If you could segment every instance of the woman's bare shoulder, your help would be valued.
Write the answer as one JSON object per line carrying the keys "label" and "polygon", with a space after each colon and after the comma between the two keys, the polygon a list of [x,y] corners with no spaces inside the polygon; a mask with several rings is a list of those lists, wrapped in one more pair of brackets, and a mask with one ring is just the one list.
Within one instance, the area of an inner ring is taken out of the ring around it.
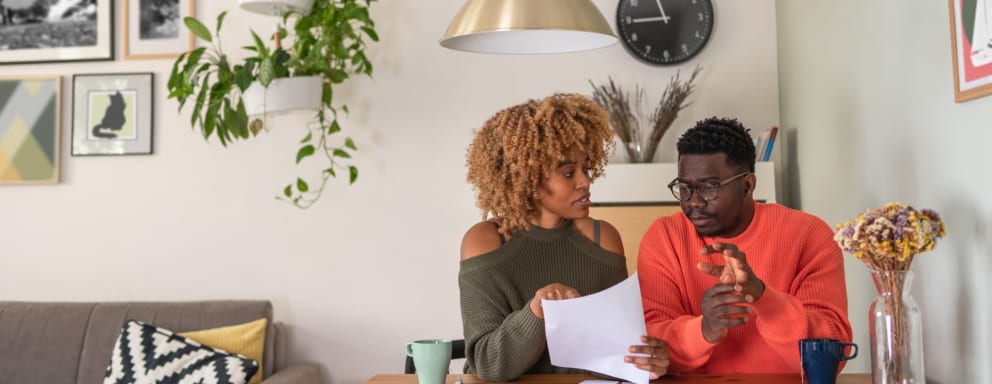
{"label": "woman's bare shoulder", "polygon": [[492,220],[488,220],[477,223],[468,229],[463,238],[461,246],[461,260],[465,260],[488,253],[500,247],[503,243],[502,239],[496,225],[497,221]]}

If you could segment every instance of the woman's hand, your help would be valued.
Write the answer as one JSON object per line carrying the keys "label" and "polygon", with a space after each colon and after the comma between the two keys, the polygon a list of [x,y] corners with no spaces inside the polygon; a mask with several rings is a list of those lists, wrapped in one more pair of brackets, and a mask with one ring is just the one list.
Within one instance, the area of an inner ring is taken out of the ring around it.
{"label": "woman's hand", "polygon": [[565,285],[557,283],[552,283],[536,291],[534,298],[530,301],[530,309],[538,318],[543,319],[543,308],[541,305],[541,299],[556,300],[568,299],[580,297],[580,294],[574,289]]}
{"label": "woman's hand", "polygon": [[641,341],[645,343],[644,345],[635,345],[630,347],[630,352],[641,354],[648,356],[625,356],[624,361],[634,365],[638,368],[650,372],[650,379],[657,379],[666,374],[670,363],[669,353],[667,345],[665,342],[655,337],[645,335],[641,337]]}

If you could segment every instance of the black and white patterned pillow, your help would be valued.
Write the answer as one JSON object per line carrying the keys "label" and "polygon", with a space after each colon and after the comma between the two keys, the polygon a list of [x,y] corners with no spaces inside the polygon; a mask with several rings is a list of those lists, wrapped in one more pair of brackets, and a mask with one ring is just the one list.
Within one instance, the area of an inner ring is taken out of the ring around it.
{"label": "black and white patterned pillow", "polygon": [[170,331],[137,321],[129,320],[123,327],[117,339],[105,377],[104,384],[170,384],[184,382],[192,382],[206,384],[246,384],[258,369],[258,363],[245,357],[209,347],[175,334]]}

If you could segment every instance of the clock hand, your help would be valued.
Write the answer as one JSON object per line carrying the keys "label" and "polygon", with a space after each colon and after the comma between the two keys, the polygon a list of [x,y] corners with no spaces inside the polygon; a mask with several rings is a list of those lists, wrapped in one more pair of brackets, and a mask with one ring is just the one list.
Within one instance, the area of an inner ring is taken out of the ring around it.
{"label": "clock hand", "polygon": [[656,3],[661,13],[661,18],[659,19],[663,21],[667,24],[671,18],[666,15],[666,14],[661,3],[661,0],[656,0]]}
{"label": "clock hand", "polygon": [[636,18],[631,20],[631,23],[654,22],[657,21],[664,21],[667,23],[670,18],[662,17],[646,17],[644,18]]}

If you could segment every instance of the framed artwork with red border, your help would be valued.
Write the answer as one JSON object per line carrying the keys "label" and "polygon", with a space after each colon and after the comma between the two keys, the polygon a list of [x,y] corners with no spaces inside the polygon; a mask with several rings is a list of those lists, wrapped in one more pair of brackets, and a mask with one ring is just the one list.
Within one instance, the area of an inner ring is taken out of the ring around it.
{"label": "framed artwork with red border", "polygon": [[949,0],[951,42],[953,53],[955,101],[959,103],[992,94],[992,0]]}

